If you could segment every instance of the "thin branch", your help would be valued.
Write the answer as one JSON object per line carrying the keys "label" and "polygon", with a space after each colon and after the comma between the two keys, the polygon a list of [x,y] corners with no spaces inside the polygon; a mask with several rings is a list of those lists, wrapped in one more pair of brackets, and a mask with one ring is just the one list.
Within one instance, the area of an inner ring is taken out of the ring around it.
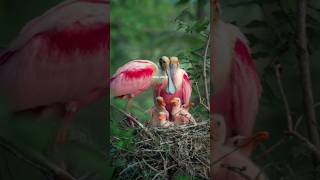
{"label": "thin branch", "polygon": [[297,138],[301,141],[306,144],[309,149],[318,156],[320,157],[320,150],[306,138],[296,131],[291,131],[293,132],[287,132],[287,134],[295,136]]}
{"label": "thin branch", "polygon": [[281,73],[280,75],[281,71],[280,73],[281,66],[282,65],[279,64],[275,65],[275,71],[277,79],[277,81],[280,91],[284,106],[285,106],[285,110],[287,118],[288,124],[288,130],[289,132],[293,131],[293,122],[291,113],[289,105],[284,89],[283,84],[281,78]]}
{"label": "thin branch", "polygon": [[[197,93],[199,97],[200,104],[204,106],[206,110],[207,109],[209,112],[210,110],[210,109],[203,101],[203,99],[200,93],[199,86],[198,87],[198,82],[195,82],[195,88],[196,86]],[[210,101],[209,102],[210,104]]]}
{"label": "thin branch", "polygon": [[209,34],[208,39],[206,45],[205,52],[203,58],[203,73],[204,81],[205,89],[206,101],[208,109],[210,109],[210,105],[209,92],[208,85],[207,72],[206,68],[207,64],[207,56],[210,43],[210,36]]}
{"label": "thin branch", "polygon": [[284,90],[283,85],[281,78],[280,69],[280,65],[276,65],[275,69],[276,73],[277,80],[283,102],[284,103],[286,112],[288,124],[288,129],[287,134],[295,137],[306,144],[309,149],[318,157],[320,157],[320,149],[317,147],[306,138],[298,132],[293,129],[293,124],[290,107]]}
{"label": "thin branch", "polygon": [[[308,42],[307,39],[306,25],[307,5],[307,0],[299,0],[297,7],[297,43],[296,43],[298,51],[298,60],[299,64],[300,72],[303,88],[303,92],[305,112],[307,119],[307,125],[308,129],[309,137],[314,145],[320,150],[320,142],[319,133],[317,127],[315,127],[316,121],[316,115],[314,107],[313,109],[314,100],[312,88],[312,85],[310,69],[310,62],[309,55],[307,47]],[[320,161],[320,157],[316,152],[317,158],[316,156],[317,161]]]}
{"label": "thin branch", "polygon": [[145,133],[156,142],[159,142],[159,139],[152,134],[147,128],[134,117],[128,113],[123,110],[120,109],[113,105],[110,106],[114,107],[117,110],[125,115],[138,125],[142,130],[144,130]]}
{"label": "thin branch", "polygon": [[51,162],[41,155],[34,152],[20,151],[17,147],[6,140],[2,137],[0,135],[0,146],[7,150],[9,152],[16,156],[18,158],[26,162],[36,168],[47,174],[52,174],[52,173],[58,178],[62,180],[76,180],[76,178],[72,177],[70,174]]}

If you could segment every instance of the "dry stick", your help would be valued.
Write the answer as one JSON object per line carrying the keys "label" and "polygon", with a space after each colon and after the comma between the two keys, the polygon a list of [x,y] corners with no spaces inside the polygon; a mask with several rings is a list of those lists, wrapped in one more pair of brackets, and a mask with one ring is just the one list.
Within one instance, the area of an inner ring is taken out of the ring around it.
{"label": "dry stick", "polygon": [[309,149],[318,157],[320,157],[320,149],[319,149],[312,143],[306,138],[299,133],[293,129],[293,125],[291,113],[290,107],[288,102],[286,96],[283,86],[281,78],[280,69],[279,70],[280,66],[278,65],[277,64],[275,68],[277,80],[279,88],[280,88],[282,100],[285,105],[286,112],[288,124],[288,129],[287,134],[295,137],[306,144]]}
{"label": "dry stick", "polygon": [[[307,4],[307,0],[299,0],[297,7],[297,37],[297,41],[296,45],[298,50],[298,58],[300,70],[301,79],[302,79],[304,99],[305,111],[307,119],[307,123],[309,137],[311,141],[316,147],[318,149],[320,149],[320,141],[318,129],[315,127],[316,121],[316,115],[315,111],[313,107],[314,101],[312,87],[311,75],[310,70],[310,63],[309,54],[307,48],[307,44],[308,44],[307,40],[306,25]],[[320,157],[316,152],[316,158],[319,163]]]}
{"label": "dry stick", "polygon": [[65,171],[51,162],[44,157],[39,154],[37,154],[34,152],[25,152],[18,150],[19,148],[9,142],[2,137],[0,135],[0,146],[7,150],[18,158],[21,159],[29,164],[42,171],[49,174],[50,172],[52,173],[58,178],[62,180],[76,180],[76,178],[72,177],[69,173]]}
{"label": "dry stick", "polygon": [[[198,87],[198,82],[195,82],[195,86],[196,86],[197,93],[199,97],[200,104],[204,106],[209,112],[210,110],[210,109],[207,105],[203,103],[203,100],[200,94],[199,85]],[[208,102],[210,103],[210,99]]]}
{"label": "dry stick", "polygon": [[252,180],[252,178],[241,171],[243,171],[241,168],[227,165],[222,165],[221,167],[238,174],[242,177],[247,180]]}
{"label": "dry stick", "polygon": [[293,122],[291,113],[289,105],[284,89],[281,78],[280,69],[281,68],[280,64],[276,64],[278,65],[275,65],[275,71],[277,79],[277,82],[280,90],[281,96],[283,100],[283,103],[285,107],[285,111],[287,116],[288,130],[290,132],[294,131],[293,130]]}
{"label": "dry stick", "polygon": [[156,142],[160,142],[148,129],[134,117],[128,113],[120,109],[113,105],[110,106],[114,107],[117,110],[122,113],[128,117],[133,121],[143,130],[144,130],[147,135]]}
{"label": "dry stick", "polygon": [[203,75],[204,79],[205,91],[207,106],[209,110],[210,108],[210,102],[209,95],[208,84],[206,68],[207,64],[207,58],[208,50],[210,43],[210,36],[209,34],[206,46],[205,51],[203,58]]}

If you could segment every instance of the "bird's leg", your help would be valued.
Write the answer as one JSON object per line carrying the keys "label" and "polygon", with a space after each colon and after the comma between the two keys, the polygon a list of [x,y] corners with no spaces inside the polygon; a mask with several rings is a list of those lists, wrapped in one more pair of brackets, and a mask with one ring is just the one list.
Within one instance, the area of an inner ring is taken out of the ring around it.
{"label": "bird's leg", "polygon": [[66,170],[67,168],[67,166],[65,162],[65,158],[63,154],[64,146],[66,144],[67,138],[67,134],[75,117],[75,113],[78,111],[78,107],[77,103],[73,102],[72,102],[65,104],[65,114],[62,120],[63,120],[62,125],[58,130],[57,134],[56,135],[55,141],[53,149],[57,159],[56,160],[58,164],[61,168]]}
{"label": "bird's leg", "polygon": [[[129,115],[131,115],[132,102],[132,98],[134,98],[130,95],[128,95],[128,101],[126,106],[126,110]],[[130,116],[127,116],[127,120],[129,124],[131,127],[135,127],[135,126],[134,122]]]}
{"label": "bird's leg", "polygon": [[62,126],[58,131],[56,138],[56,144],[63,145],[66,143],[67,133],[70,128],[71,125],[75,116],[76,111],[77,113],[78,108],[77,104],[75,102],[71,102],[66,105],[66,112],[63,118],[63,121]]}

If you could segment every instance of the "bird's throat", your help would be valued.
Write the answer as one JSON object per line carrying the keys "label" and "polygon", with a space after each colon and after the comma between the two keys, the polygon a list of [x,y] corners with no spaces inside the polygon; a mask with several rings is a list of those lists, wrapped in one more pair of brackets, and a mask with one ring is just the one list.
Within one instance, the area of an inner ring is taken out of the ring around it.
{"label": "bird's throat", "polygon": [[174,94],[176,92],[176,88],[172,79],[172,78],[169,68],[168,70],[167,68],[166,73],[168,77],[168,84],[166,90],[166,92],[170,94]]}

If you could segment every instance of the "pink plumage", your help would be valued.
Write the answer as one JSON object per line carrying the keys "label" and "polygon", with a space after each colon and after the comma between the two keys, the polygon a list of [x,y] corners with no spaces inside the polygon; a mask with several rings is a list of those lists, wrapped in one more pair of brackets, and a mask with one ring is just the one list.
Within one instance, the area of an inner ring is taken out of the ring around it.
{"label": "pink plumage", "polygon": [[172,105],[171,101],[175,98],[177,97],[181,99],[181,103],[182,105],[189,104],[190,99],[192,91],[191,83],[187,74],[183,69],[179,68],[178,68],[175,76],[173,79],[174,83],[176,87],[176,91],[174,94],[170,94],[166,92],[167,83],[168,83],[166,79],[161,85],[156,86],[155,90],[154,91],[154,97],[160,96],[163,97],[166,104],[166,108],[171,114],[172,109]]}
{"label": "pink plumage", "polygon": [[256,116],[258,110],[259,100],[261,93],[261,84],[252,58],[250,54],[250,50],[245,38],[242,34],[236,27],[229,24],[226,24],[220,21],[217,26],[216,33],[215,31],[214,53],[216,57],[214,63],[214,72],[213,80],[215,91],[213,97],[213,112],[223,115],[226,121],[227,126],[228,136],[238,135],[251,136]]}
{"label": "pink plumage", "polygon": [[106,95],[107,81],[106,75],[107,71],[107,49],[109,42],[109,23],[107,22],[108,12],[108,0],[68,0],[52,8],[30,22],[23,28],[19,35],[0,56],[0,80],[1,90],[7,94],[13,106],[15,112],[23,111],[40,107],[49,107],[58,104],[64,108],[66,113],[69,111],[75,112],[81,107]]}
{"label": "pink plumage", "polygon": [[111,79],[110,84],[110,89],[113,96],[120,97],[129,96],[129,98],[132,98],[138,95],[148,89],[153,85],[153,76],[157,75],[158,69],[157,65],[150,61],[146,60],[133,60],[124,65],[118,69]]}

